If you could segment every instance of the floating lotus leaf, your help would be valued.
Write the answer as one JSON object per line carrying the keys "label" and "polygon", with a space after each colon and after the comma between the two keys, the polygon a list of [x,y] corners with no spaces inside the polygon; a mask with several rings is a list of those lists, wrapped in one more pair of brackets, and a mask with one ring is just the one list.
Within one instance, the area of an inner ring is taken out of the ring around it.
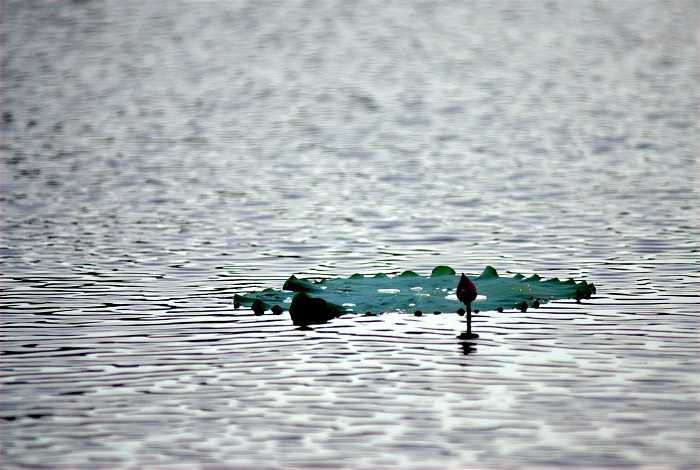
{"label": "floating lotus leaf", "polygon": [[[250,307],[257,315],[271,309],[274,314],[288,309],[294,323],[302,325],[321,323],[345,313],[379,313],[391,311],[400,311],[410,313],[463,312],[463,304],[457,299],[455,292],[460,278],[451,267],[437,266],[428,277],[420,276],[412,271],[406,271],[393,277],[382,273],[371,276],[355,274],[347,278],[335,278],[316,281],[291,276],[284,284],[282,290],[270,289],[243,295],[234,295],[234,305]],[[583,281],[577,283],[572,279],[561,281],[557,278],[543,280],[536,274],[527,278],[520,274],[510,277],[500,277],[492,266],[487,266],[479,277],[472,278],[479,295],[472,305],[474,311],[517,309],[524,311],[529,307],[536,307],[550,300],[572,298],[577,300],[589,298],[595,291],[594,284]]]}

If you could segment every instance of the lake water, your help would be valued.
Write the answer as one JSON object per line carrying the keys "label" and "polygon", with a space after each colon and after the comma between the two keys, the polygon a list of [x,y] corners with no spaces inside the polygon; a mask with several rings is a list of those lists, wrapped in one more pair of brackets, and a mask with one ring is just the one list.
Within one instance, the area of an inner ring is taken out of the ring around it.
{"label": "lake water", "polygon": [[[698,123],[698,6],[692,1],[413,2],[69,1],[6,1],[2,3],[0,210],[1,460],[3,468],[222,469],[338,468],[393,469],[698,468],[700,408]],[[529,311],[482,312],[474,317],[479,340],[460,341],[465,319],[454,314],[347,316],[307,331],[292,326],[288,314],[259,316],[232,307],[234,293],[279,286],[292,273],[313,278],[411,269],[426,275],[438,263],[476,274],[488,263],[503,272],[594,281],[599,293],[589,301],[557,301]]]}

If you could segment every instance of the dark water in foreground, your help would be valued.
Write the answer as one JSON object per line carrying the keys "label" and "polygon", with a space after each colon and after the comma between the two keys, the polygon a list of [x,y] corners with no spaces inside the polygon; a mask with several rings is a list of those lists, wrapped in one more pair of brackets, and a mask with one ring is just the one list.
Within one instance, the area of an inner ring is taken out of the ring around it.
{"label": "dark water in foreground", "polygon": [[[699,408],[698,266],[697,111],[698,107],[697,6],[692,1],[555,2],[285,2],[7,1],[2,3],[1,235],[0,242],[2,360],[0,425],[2,468],[191,468],[220,466],[235,468],[697,468]],[[234,292],[279,286],[290,273],[319,277],[411,269],[425,274],[438,263],[476,274],[488,263],[501,271],[590,280],[599,287],[595,298],[587,302],[557,301],[532,311],[477,314],[475,327],[482,337],[471,344],[456,340],[464,320],[454,315],[347,317],[305,332],[292,326],[288,315],[256,317],[231,305]]]}

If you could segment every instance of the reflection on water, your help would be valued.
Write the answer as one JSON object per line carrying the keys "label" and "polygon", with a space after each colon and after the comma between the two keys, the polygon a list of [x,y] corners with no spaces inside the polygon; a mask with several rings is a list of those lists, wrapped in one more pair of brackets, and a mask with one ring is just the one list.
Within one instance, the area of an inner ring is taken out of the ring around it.
{"label": "reflection on water", "polygon": [[477,351],[476,344],[472,343],[464,341],[465,342],[460,342],[460,346],[461,350],[464,355],[468,355],[473,353]]}
{"label": "reflection on water", "polygon": [[[351,461],[354,468],[694,468],[698,466],[698,205],[695,127],[698,107],[696,9],[688,2],[398,2],[394,4],[222,2],[5,2],[2,15],[3,45],[0,257],[2,361],[0,421],[3,468],[61,465],[73,468],[338,468]],[[458,315],[348,315],[306,330],[293,326],[288,315],[261,315],[232,308],[233,293],[278,286],[292,273],[316,278],[375,272],[428,271],[439,263],[470,273],[490,263],[500,271],[591,280],[600,288],[590,302],[558,301],[524,312],[480,312],[472,317],[479,339],[459,340],[466,321]]]}

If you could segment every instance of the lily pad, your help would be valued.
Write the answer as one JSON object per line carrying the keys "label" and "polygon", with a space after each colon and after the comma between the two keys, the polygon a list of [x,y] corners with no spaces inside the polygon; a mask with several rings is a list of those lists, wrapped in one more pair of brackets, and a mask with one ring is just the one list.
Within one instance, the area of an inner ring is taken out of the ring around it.
{"label": "lily pad", "polygon": [[[428,277],[420,276],[411,270],[392,277],[382,273],[371,276],[355,274],[347,278],[337,278],[318,280],[300,279],[292,275],[284,284],[282,290],[272,289],[234,296],[234,305],[250,307],[258,315],[270,309],[277,313],[283,309],[289,311],[294,323],[300,325],[322,323],[346,313],[379,313],[393,311],[410,313],[463,312],[463,304],[457,299],[455,292],[460,278],[453,269],[447,266],[437,266]],[[590,298],[595,291],[595,286],[585,281],[576,282],[572,279],[562,281],[556,278],[543,280],[536,274],[527,278],[520,274],[510,277],[500,277],[493,267],[487,266],[479,276],[471,279],[477,288],[478,296],[472,304],[474,311],[518,309],[523,311],[551,300],[572,298],[578,300]]]}

